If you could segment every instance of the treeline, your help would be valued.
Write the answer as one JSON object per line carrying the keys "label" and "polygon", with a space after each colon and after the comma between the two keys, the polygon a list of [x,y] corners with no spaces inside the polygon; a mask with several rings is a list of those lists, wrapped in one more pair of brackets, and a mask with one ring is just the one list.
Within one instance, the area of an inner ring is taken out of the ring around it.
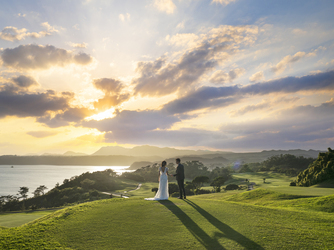
{"label": "treeline", "polygon": [[300,186],[306,186],[306,187],[314,185],[320,183],[329,179],[334,179],[334,151],[330,148],[328,148],[328,152],[324,153],[319,153],[319,155],[317,159],[305,170],[298,175],[296,179],[296,184]]}
{"label": "treeline", "polygon": [[290,176],[295,176],[302,171],[308,168],[308,166],[316,159],[312,158],[306,158],[302,156],[297,156],[289,154],[280,155],[272,156],[266,160],[260,163],[256,163],[244,164],[241,167],[237,172],[253,172],[268,171],[272,171],[280,173],[284,173]]}
{"label": "treeline", "polygon": [[[188,161],[183,163],[186,179],[193,179],[198,176],[207,176],[211,180],[219,176],[224,176],[228,179],[231,175],[231,169],[222,167],[217,167],[210,171],[208,167],[205,166],[202,162],[196,161]],[[140,182],[158,182],[158,173],[160,165],[156,163],[151,166],[149,165],[136,170],[133,172],[127,172],[123,173],[121,177],[134,180]],[[167,166],[169,170],[169,174],[174,174],[176,169],[173,163],[169,163]]]}
{"label": "treeline", "polygon": [[84,173],[79,176],[75,176],[70,179],[65,179],[62,185],[57,184],[53,189],[44,194],[47,187],[41,186],[33,192],[34,196],[33,198],[27,198],[27,194],[30,190],[26,187],[21,187],[18,196],[13,195],[3,196],[0,197],[0,211],[13,211],[31,209],[45,208],[58,207],[73,203],[89,201],[99,199],[102,197],[100,192],[120,189],[121,187],[120,183],[117,179],[116,173],[112,169],[90,173],[88,172]]}

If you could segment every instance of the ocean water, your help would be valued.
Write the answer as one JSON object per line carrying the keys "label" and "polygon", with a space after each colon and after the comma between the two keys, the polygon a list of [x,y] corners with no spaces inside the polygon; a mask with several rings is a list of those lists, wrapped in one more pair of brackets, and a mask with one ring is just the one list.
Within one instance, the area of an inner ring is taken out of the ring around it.
{"label": "ocean water", "polygon": [[7,195],[16,195],[18,192],[20,187],[24,186],[29,188],[29,197],[33,196],[32,192],[40,185],[44,185],[48,188],[47,191],[55,187],[56,183],[62,184],[64,179],[69,179],[74,176],[79,175],[85,172],[89,172],[102,171],[106,169],[112,169],[118,174],[125,172],[130,172],[134,170],[127,170],[128,166],[73,166],[39,165],[13,165],[13,169],[11,165],[0,165],[0,196]]}

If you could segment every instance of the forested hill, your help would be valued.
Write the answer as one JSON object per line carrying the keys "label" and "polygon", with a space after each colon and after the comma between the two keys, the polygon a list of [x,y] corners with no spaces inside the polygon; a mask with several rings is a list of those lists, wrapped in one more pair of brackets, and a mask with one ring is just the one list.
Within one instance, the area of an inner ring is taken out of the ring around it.
{"label": "forested hill", "polygon": [[328,148],[328,152],[324,153],[320,153],[317,159],[305,170],[298,175],[297,178],[296,184],[300,186],[309,186],[317,184],[330,179],[334,179],[334,151],[330,148]]}
{"label": "forested hill", "polygon": [[[140,146],[132,149],[128,149],[120,147],[104,147],[92,155],[81,155],[80,153],[68,152],[63,155],[54,155],[28,156],[6,155],[0,156],[0,165],[89,165],[124,166],[129,166],[134,163],[139,162],[153,163],[162,161],[167,159],[167,163],[174,162],[175,157],[180,157],[183,162],[198,160],[205,164],[227,164],[236,162],[251,163],[262,162],[273,156],[278,155],[290,154],[298,157],[302,156],[306,158],[316,158],[321,151],[311,150],[302,150],[298,149],[294,150],[274,150],[258,152],[236,153],[223,151],[193,150],[181,150],[173,148],[162,148],[151,146]],[[134,164],[137,166],[131,169],[136,169],[142,167],[142,164]]]}

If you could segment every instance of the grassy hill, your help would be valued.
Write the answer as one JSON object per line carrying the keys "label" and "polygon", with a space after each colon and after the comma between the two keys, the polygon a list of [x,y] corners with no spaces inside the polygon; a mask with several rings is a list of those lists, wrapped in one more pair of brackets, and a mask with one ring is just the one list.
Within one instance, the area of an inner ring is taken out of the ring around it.
{"label": "grassy hill", "polygon": [[[129,186],[117,192],[122,193],[126,192],[130,199],[116,198],[85,203],[52,212],[46,211],[0,215],[0,226],[6,226],[0,228],[0,249],[234,249],[334,249],[334,243],[332,239],[334,218],[334,189],[330,188],[302,187],[289,187],[291,178],[281,174],[265,172],[261,173],[243,173],[233,174],[233,178],[230,183],[243,184],[246,178],[256,183],[254,191],[230,191],[223,193],[216,193],[188,197],[187,201],[173,198],[167,201],[145,201],[143,197],[152,197],[151,187],[156,187],[157,183],[144,183],[139,190],[128,192],[138,186],[135,181],[123,182]],[[22,226],[10,228],[27,222],[38,217],[38,219]],[[265,176],[267,183],[262,183]]]}
{"label": "grassy hill", "polygon": [[[300,202],[301,198],[290,196],[281,196],[273,192],[264,192],[259,189],[251,192],[241,193],[228,192],[190,197],[188,200],[180,200],[172,198],[168,201],[145,201],[141,198],[101,200],[83,204],[57,211],[33,222],[17,228],[0,228],[0,249],[332,249],[334,245],[332,238],[334,218],[332,213],[318,211],[318,209],[311,208],[300,210],[291,206],[282,206],[276,202],[291,201]],[[251,204],[251,199],[270,201],[277,204],[270,207],[262,205],[255,205]],[[334,196],[313,198],[323,202],[327,199],[332,201]],[[324,205],[319,203],[316,208]],[[317,204],[316,200],[311,204]]]}

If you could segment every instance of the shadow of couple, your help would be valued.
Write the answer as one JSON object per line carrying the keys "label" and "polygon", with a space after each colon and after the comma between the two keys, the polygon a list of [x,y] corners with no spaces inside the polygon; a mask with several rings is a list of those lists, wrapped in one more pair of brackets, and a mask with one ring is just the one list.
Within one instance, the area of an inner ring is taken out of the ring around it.
{"label": "shadow of couple", "polygon": [[211,224],[219,230],[215,233],[213,237],[209,236],[204,230],[189,217],[186,213],[170,200],[160,201],[160,204],[165,206],[169,210],[176,216],[179,218],[179,219],[194,237],[207,249],[226,249],[219,243],[218,239],[224,237],[236,242],[240,245],[245,249],[264,249],[263,247],[239,233],[227,225],[223,223],[218,219],[212,215],[195,203],[189,200],[185,199],[184,201],[192,207],[207,220]]}

